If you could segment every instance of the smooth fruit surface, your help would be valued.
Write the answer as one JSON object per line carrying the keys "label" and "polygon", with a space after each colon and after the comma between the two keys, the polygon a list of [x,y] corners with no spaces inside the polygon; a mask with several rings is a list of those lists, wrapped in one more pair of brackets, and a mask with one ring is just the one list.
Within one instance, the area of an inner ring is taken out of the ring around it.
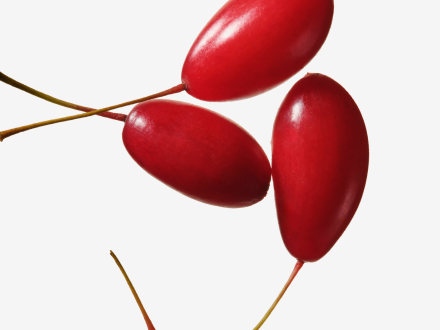
{"label": "smooth fruit surface", "polygon": [[207,101],[228,101],[252,97],[275,87],[291,77],[305,66],[317,53],[327,37],[333,17],[333,0],[230,0],[217,12],[200,33],[191,48],[184,63],[182,71],[182,81],[187,87],[187,92],[196,98]]}
{"label": "smooth fruit surface", "polygon": [[285,246],[294,257],[305,262],[314,262],[323,257],[333,246],[349,224],[357,209],[362,197],[367,177],[369,158],[368,136],[362,116],[355,102],[344,88],[329,77],[319,74],[308,74],[294,85],[287,95],[280,107],[274,124],[272,146],[273,150],[272,167],[277,212],[280,229]]}
{"label": "smooth fruit surface", "polygon": [[249,206],[263,199],[269,187],[271,176],[271,168],[266,155],[254,138],[236,123],[212,111],[193,105],[181,102],[168,100],[153,100],[136,105],[127,118],[122,135],[125,147],[134,160],[147,172],[170,187],[189,197],[208,204],[232,208]]}

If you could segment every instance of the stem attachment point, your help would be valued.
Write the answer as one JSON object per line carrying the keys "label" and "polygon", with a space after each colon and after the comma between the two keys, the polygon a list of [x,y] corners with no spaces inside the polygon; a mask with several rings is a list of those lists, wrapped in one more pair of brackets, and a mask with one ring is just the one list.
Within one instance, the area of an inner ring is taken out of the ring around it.
{"label": "stem attachment point", "polygon": [[258,330],[264,323],[270,315],[277,305],[290,285],[293,280],[299,271],[302,267],[304,263],[304,262],[298,260],[288,280],[276,299],[264,316],[262,319],[253,330]]}
{"label": "stem attachment point", "polygon": [[0,142],[6,138],[21,132],[40,127],[62,122],[83,118],[95,115],[126,106],[138,103],[157,98],[181,92],[186,89],[184,84],[180,84],[167,90],[145,97],[127,102],[112,106],[88,112],[82,114],[55,119],[32,124],[3,131],[0,131]]}

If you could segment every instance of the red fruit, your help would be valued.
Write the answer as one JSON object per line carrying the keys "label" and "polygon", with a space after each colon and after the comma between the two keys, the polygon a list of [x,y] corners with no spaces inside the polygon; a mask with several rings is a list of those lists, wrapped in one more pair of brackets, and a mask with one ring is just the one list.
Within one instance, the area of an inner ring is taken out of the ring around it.
{"label": "red fruit", "polygon": [[323,257],[333,246],[348,226],[360,203],[367,177],[369,157],[368,136],[362,116],[355,102],[343,87],[329,77],[319,74],[309,74],[294,85],[282,103],[275,120],[273,132],[273,178],[277,211],[280,229],[285,246],[292,255],[300,261],[313,262]]}
{"label": "red fruit", "polygon": [[182,81],[186,86],[189,94],[199,99],[209,101],[227,101],[248,98],[272,89],[291,77],[305,66],[317,53],[327,37],[333,17],[333,0],[230,0],[216,13],[198,36],[188,54],[182,69]]}
{"label": "red fruit", "polygon": [[153,100],[136,105],[127,118],[123,132],[123,141],[128,152],[137,163],[150,174],[170,187],[193,199],[213,205],[233,208],[250,206],[262,200],[266,194],[271,180],[271,168],[266,155],[254,138],[242,128],[230,120],[212,111],[193,105],[181,102],[166,100]]}

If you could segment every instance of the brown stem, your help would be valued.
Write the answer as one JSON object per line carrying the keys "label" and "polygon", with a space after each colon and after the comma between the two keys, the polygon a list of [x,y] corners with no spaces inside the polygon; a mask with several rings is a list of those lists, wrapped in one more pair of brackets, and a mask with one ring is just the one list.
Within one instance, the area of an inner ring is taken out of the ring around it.
{"label": "brown stem", "polygon": [[135,289],[131,282],[122,265],[116,256],[111,250],[110,254],[113,258],[118,266],[124,277],[142,313],[148,328],[148,330],[155,330],[155,329],[143,306],[141,301],[138,295],[137,294]]}
{"label": "brown stem", "polygon": [[3,131],[0,131],[0,142],[6,138],[15,134],[39,127],[72,120],[88,117],[121,107],[122,107],[134,104],[153,99],[180,92],[186,89],[184,84],[180,84],[172,88],[159,93],[155,94],[142,98],[116,105],[92,111],[82,114],[60,118],[41,122],[32,124]]}
{"label": "brown stem", "polygon": [[270,315],[281,299],[293,280],[294,279],[296,275],[302,267],[304,263],[304,262],[298,260],[288,280],[276,299],[264,316],[262,319],[253,330],[258,330],[264,323]]}
{"label": "brown stem", "polygon": [[[1,81],[23,91],[55,104],[81,111],[86,112],[94,111],[95,109],[82,106],[78,105],[58,99],[46,94],[29,87],[11,78],[0,72],[0,81]],[[121,121],[125,121],[126,117],[126,114],[113,113],[107,112],[109,113],[104,113],[98,115],[105,117],[112,119]]]}

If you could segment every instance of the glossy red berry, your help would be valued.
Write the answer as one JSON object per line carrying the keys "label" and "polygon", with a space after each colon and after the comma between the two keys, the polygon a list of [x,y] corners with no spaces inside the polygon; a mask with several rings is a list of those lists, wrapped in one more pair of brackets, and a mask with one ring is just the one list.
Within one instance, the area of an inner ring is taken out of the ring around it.
{"label": "glossy red berry", "polygon": [[348,226],[358,207],[364,190],[368,171],[369,151],[367,131],[361,114],[354,101],[345,89],[329,77],[319,74],[310,74],[297,82],[289,92],[280,107],[274,125],[272,146],[273,150],[272,167],[277,213],[281,232],[284,243],[289,252],[300,261],[313,262],[323,257],[333,246]]}
{"label": "glossy red berry", "polygon": [[317,53],[327,37],[333,17],[333,0],[230,0],[217,12],[200,33],[191,48],[184,63],[182,73],[182,81],[186,86],[189,94],[199,99],[207,101],[228,101],[252,97],[275,87],[291,77],[305,66]]}
{"label": "glossy red berry", "polygon": [[268,159],[261,147],[251,135],[234,122],[216,113],[198,106],[172,100],[153,100],[136,105],[127,118],[122,135],[125,147],[134,160],[147,172],[170,187],[189,197],[208,204],[232,208],[249,206],[262,200],[266,194],[271,180],[271,169]]}

